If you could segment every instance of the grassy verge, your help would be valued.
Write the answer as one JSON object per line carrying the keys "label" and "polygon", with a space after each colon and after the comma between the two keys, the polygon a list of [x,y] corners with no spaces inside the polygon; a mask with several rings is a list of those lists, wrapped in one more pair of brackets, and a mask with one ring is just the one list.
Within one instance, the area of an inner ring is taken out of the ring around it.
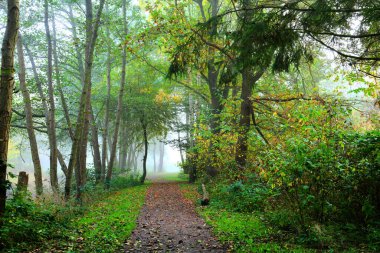
{"label": "grassy verge", "polygon": [[[279,233],[265,223],[259,213],[244,213],[234,212],[210,205],[210,206],[197,208],[198,213],[204,218],[206,222],[213,227],[213,231],[220,240],[222,242],[230,244],[235,252],[316,252],[316,250],[308,249],[298,245],[287,243],[278,242]],[[197,185],[182,184],[181,189],[185,197],[196,203],[200,196],[197,190]]]}
{"label": "grassy verge", "polygon": [[73,238],[75,241],[72,246],[75,252],[82,250],[86,252],[115,252],[123,243],[125,239],[129,237],[136,225],[136,220],[140,210],[144,202],[147,186],[148,185],[143,185],[116,192],[111,196],[91,207],[85,215],[73,221],[73,224],[76,229],[75,238]]}
{"label": "grassy verge", "polygon": [[146,191],[149,185],[140,185],[116,191],[112,191],[107,193],[100,193],[101,197],[95,199],[91,205],[84,207],[49,206],[45,204],[23,201],[19,203],[11,203],[7,206],[13,209],[8,214],[6,224],[0,231],[0,241],[4,240],[3,249],[0,248],[0,252],[114,252],[123,245],[124,240],[128,238],[135,226],[137,217],[145,199]]}
{"label": "grassy verge", "polygon": [[211,207],[198,209],[200,213],[207,223],[213,227],[215,233],[221,241],[231,243],[233,246],[234,251],[239,252],[315,252],[315,250],[308,249],[288,243],[280,243],[275,241],[276,233],[262,221],[259,214],[251,214],[232,212]]}
{"label": "grassy verge", "polygon": [[[197,204],[197,211],[212,228],[216,236],[223,242],[232,245],[233,252],[329,252],[343,252],[347,253],[360,252],[379,252],[377,249],[378,245],[370,245],[364,239],[363,235],[358,234],[357,229],[353,228],[349,231],[347,227],[343,229],[342,224],[331,224],[322,229],[316,225],[314,229],[320,229],[319,238],[314,238],[312,234],[307,237],[292,230],[286,227],[282,228],[270,222],[269,217],[273,217],[273,213],[265,213],[264,211],[244,212],[234,211],[227,207],[226,203],[219,200],[211,195],[211,201],[209,206],[203,207],[199,205],[200,194],[198,192],[199,188],[197,185],[185,184],[181,184],[181,189],[184,196]],[[278,222],[285,222],[295,217],[277,216]],[[373,230],[372,235],[374,242],[378,241],[378,230]],[[318,244],[309,242],[313,239],[318,241]]]}

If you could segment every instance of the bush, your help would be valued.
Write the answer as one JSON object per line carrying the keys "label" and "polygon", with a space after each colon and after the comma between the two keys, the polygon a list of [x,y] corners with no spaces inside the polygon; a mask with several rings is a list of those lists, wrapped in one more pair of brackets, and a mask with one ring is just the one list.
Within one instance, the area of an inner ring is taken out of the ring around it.
{"label": "bush", "polygon": [[273,149],[262,154],[265,160],[264,169],[261,174],[273,188],[278,188],[292,209],[299,214],[301,218],[300,222],[305,222],[304,217],[308,216],[320,222],[327,221],[331,219],[345,221],[354,219],[358,222],[365,223],[378,218],[380,211],[380,203],[379,199],[380,191],[380,161],[379,157],[380,145],[380,132],[371,132],[366,134],[344,135],[337,133],[336,137],[330,141],[322,142],[314,142],[307,139],[293,138],[288,140],[286,149]]}
{"label": "bush", "polygon": [[[286,233],[294,233],[297,243],[306,244],[313,248],[324,249],[330,245],[334,248],[344,247],[344,244],[352,245],[364,242],[370,250],[376,251],[380,250],[380,240],[377,236],[380,230],[379,218],[380,214],[380,131],[367,132],[366,134],[341,132],[336,131],[333,135],[322,139],[296,136],[287,139],[284,144],[267,149],[257,151],[255,158],[259,163],[249,163],[256,168],[246,171],[236,182],[227,174],[224,178],[220,177],[210,180],[211,206],[221,209],[247,213],[255,211],[261,211],[272,226]],[[345,224],[352,224],[350,231],[345,228]],[[236,173],[236,169],[227,168],[231,171]]]}
{"label": "bush", "polygon": [[266,217],[272,226],[276,227],[284,231],[298,232],[299,231],[297,222],[297,218],[295,213],[287,209],[276,209],[278,210],[274,210],[266,212]]}
{"label": "bush", "polygon": [[139,179],[139,175],[126,175],[124,176],[120,176],[112,178],[110,185],[111,185],[111,190],[116,190],[134,186],[141,185],[141,183]]}
{"label": "bush", "polygon": [[7,249],[7,252],[19,252],[31,250],[31,245],[42,245],[49,240],[61,239],[62,240],[66,239],[67,225],[69,224],[70,216],[57,214],[66,210],[60,210],[47,205],[41,205],[38,203],[33,202],[31,198],[27,196],[19,196],[7,201],[6,211],[4,217],[4,222],[2,227],[0,227],[0,248]]}
{"label": "bush", "polygon": [[275,195],[274,191],[268,187],[266,183],[262,182],[256,175],[252,174],[246,181],[237,181],[233,183],[228,185],[220,184],[214,192],[213,201],[215,205],[222,205],[234,211],[243,212],[251,212],[257,210],[264,210],[266,204],[265,204],[269,197]]}
{"label": "bush", "polygon": [[[74,237],[79,230],[76,229],[73,220],[77,219],[89,211],[93,209],[96,203],[110,199],[110,191],[104,191],[104,184],[96,185],[90,181],[84,187],[82,198],[82,202],[83,206],[78,206],[76,201],[65,203],[58,203],[48,199],[41,199],[33,200],[29,193],[19,193],[7,201],[3,226],[0,227],[0,252],[4,249],[8,252],[27,252],[39,247],[45,249],[65,248],[70,247],[76,242]],[[131,175],[129,176],[121,176],[113,178],[111,182],[111,192],[141,184],[136,176]],[[109,224],[104,224],[105,229],[111,229]],[[129,202],[122,205],[130,205]],[[143,197],[139,196],[141,202]],[[139,188],[136,191],[144,190]],[[123,202],[125,198],[119,203]]]}

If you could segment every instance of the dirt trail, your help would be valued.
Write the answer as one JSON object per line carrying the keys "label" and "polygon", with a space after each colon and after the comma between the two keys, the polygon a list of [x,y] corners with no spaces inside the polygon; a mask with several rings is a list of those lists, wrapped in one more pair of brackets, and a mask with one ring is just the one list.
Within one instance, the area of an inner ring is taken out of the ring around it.
{"label": "dirt trail", "polygon": [[226,248],[222,246],[212,234],[209,226],[196,214],[193,204],[182,196],[178,183],[155,182],[148,190],[145,204],[138,219],[138,225],[125,245],[125,252],[227,252]]}

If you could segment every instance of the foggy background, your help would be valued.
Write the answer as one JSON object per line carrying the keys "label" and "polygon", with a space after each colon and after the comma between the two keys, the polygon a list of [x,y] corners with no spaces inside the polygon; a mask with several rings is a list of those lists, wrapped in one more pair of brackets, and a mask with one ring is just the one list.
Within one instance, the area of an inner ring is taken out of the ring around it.
{"label": "foggy background", "polygon": [[[29,141],[25,130],[23,133],[17,134],[13,134],[10,141],[8,163],[13,167],[8,167],[9,172],[17,176],[20,171],[26,171],[29,176],[29,183],[28,188],[33,194],[35,189],[33,164],[30,150]],[[157,140],[150,140],[147,161],[147,176],[152,175],[154,170],[154,153],[156,157],[156,165],[158,168],[159,156],[159,144],[164,145],[163,172],[168,173],[178,173],[182,170],[178,165],[181,161],[179,149],[164,143],[167,141],[176,138],[174,133],[169,133],[166,139],[161,142]],[[44,191],[50,192],[49,169],[49,156],[48,139],[46,135],[36,132],[36,136],[38,144],[40,159],[43,172],[43,177]],[[60,142],[59,149],[64,156],[67,165],[68,163],[71,146],[71,142],[67,142],[64,146],[61,140]],[[93,161],[92,150],[89,144],[87,158],[88,168],[93,168]],[[140,151],[138,157],[137,173],[142,174],[142,167],[143,151]],[[60,186],[63,187],[65,178],[58,162],[58,173]],[[17,178],[7,177],[13,183],[17,183]],[[156,142],[156,147],[152,144]],[[133,167],[129,169],[133,171]]]}

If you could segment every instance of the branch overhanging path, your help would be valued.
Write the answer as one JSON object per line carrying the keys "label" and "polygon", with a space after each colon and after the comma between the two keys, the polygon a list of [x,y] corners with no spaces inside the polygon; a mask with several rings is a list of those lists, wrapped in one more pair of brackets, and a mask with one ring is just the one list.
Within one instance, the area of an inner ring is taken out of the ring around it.
{"label": "branch overhanging path", "polygon": [[[194,88],[187,84],[179,80],[170,78],[170,80],[174,81],[175,82],[196,94],[206,102],[208,103],[210,99],[207,95],[203,94]],[[148,66],[164,76],[166,76],[166,74],[151,63],[145,58],[133,52],[131,52],[136,58],[140,59],[146,63],[147,65]]]}

